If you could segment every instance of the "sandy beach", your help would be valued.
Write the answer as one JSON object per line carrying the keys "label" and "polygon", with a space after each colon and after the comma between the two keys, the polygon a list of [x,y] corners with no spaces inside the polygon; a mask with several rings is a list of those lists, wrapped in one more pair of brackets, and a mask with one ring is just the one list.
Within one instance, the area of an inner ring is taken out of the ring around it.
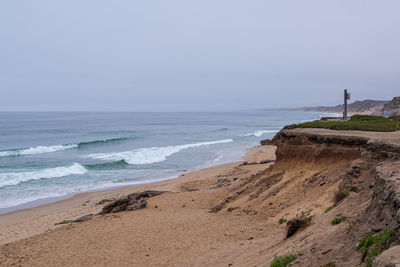
{"label": "sandy beach", "polygon": [[[92,243],[90,236],[101,235],[106,247],[113,248],[115,254],[128,252],[120,246],[127,246],[124,236],[135,242],[129,247],[136,247],[128,253],[134,253],[134,263],[149,263],[165,265],[184,261],[190,252],[200,256],[204,252],[224,244],[256,237],[262,224],[249,224],[249,220],[241,217],[214,214],[209,212],[210,208],[231,191],[233,187],[252,175],[264,170],[272,164],[251,164],[274,159],[274,147],[268,146],[258,146],[249,150],[243,160],[249,162],[249,165],[241,166],[242,161],[217,166],[185,174],[173,179],[152,184],[124,187],[111,190],[80,194],[65,200],[33,208],[0,215],[0,243],[5,244],[13,242],[27,242],[43,237],[43,233],[55,235],[59,238],[69,236],[71,230],[75,229],[78,224],[54,225],[58,223],[85,215],[98,213],[104,205],[97,204],[105,199],[115,199],[133,192],[152,190],[169,191],[167,193],[149,200],[148,208],[136,211],[119,213],[108,216],[99,216],[90,221],[79,224],[87,228],[82,231],[82,240],[70,240],[65,243],[68,247],[61,250],[68,249],[72,254],[74,249],[80,249],[77,242]],[[85,259],[76,257],[72,265],[108,265],[107,261],[93,262],[93,258],[99,260],[93,253],[93,257]],[[213,189],[208,189],[216,185],[219,177],[227,177],[232,181],[229,186]],[[124,227],[129,230],[120,230],[116,232],[107,230],[107,226]],[[28,265],[39,265],[43,263],[40,258],[34,257]],[[113,262],[113,265],[129,265],[133,263],[121,258],[121,263]],[[66,262],[49,260],[48,264],[55,265],[62,265]],[[177,256],[170,250],[171,246],[176,248]],[[45,239],[57,243],[57,238]],[[41,243],[45,246],[52,245]],[[59,257],[54,254],[54,259]]]}

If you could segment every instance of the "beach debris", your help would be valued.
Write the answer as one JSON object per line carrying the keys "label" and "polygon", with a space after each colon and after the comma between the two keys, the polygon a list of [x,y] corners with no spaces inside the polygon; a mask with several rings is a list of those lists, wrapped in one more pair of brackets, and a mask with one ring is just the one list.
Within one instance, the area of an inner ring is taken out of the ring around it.
{"label": "beach debris", "polygon": [[104,206],[102,210],[99,214],[103,214],[114,213],[122,211],[131,211],[145,208],[147,204],[147,199],[164,193],[167,191],[160,191],[148,190],[143,192],[133,193],[128,195],[120,198],[120,199],[113,201]]}

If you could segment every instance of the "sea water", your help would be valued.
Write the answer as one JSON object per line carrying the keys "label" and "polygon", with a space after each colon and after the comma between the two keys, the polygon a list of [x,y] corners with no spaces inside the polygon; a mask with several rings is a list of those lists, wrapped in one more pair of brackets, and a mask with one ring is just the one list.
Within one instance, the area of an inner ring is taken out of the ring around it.
{"label": "sea water", "polygon": [[258,144],[260,140],[270,138],[285,125],[317,119],[328,114],[272,111],[246,111],[248,112],[205,113],[49,113],[0,112],[0,213],[40,204],[43,199],[57,199],[82,192],[98,190],[120,186],[149,183],[175,177],[185,172],[223,163],[240,160],[246,149]]}

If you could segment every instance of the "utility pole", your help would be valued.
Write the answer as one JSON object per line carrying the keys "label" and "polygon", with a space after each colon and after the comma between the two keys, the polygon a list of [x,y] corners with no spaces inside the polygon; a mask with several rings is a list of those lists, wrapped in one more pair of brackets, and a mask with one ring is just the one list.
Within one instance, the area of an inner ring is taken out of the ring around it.
{"label": "utility pole", "polygon": [[350,100],[350,93],[347,92],[347,89],[344,89],[344,105],[343,120],[346,120],[347,118],[347,113],[348,109],[347,104],[347,100]]}

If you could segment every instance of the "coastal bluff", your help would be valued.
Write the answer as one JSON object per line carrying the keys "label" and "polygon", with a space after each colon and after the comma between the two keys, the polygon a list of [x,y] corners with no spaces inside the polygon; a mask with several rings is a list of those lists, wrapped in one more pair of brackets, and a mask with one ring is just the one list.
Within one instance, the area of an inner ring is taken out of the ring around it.
{"label": "coastal bluff", "polygon": [[[89,220],[83,222],[57,226],[32,236],[9,242],[0,246],[0,266],[41,266],[45,265],[58,266],[68,265],[101,266],[268,266],[277,256],[293,255],[292,261],[288,266],[365,266],[368,262],[375,266],[394,266],[399,260],[400,230],[400,131],[386,133],[300,128],[288,128],[278,132],[273,139],[251,149],[242,161],[214,167],[182,175],[177,179],[127,189],[117,197],[147,190],[156,190],[166,192],[148,199],[147,205],[141,209],[94,216]],[[99,204],[104,196],[98,193],[80,201],[80,216],[90,213],[98,213],[109,204]],[[52,224],[67,218],[64,211]],[[82,204],[92,206],[91,210],[82,208]]]}

